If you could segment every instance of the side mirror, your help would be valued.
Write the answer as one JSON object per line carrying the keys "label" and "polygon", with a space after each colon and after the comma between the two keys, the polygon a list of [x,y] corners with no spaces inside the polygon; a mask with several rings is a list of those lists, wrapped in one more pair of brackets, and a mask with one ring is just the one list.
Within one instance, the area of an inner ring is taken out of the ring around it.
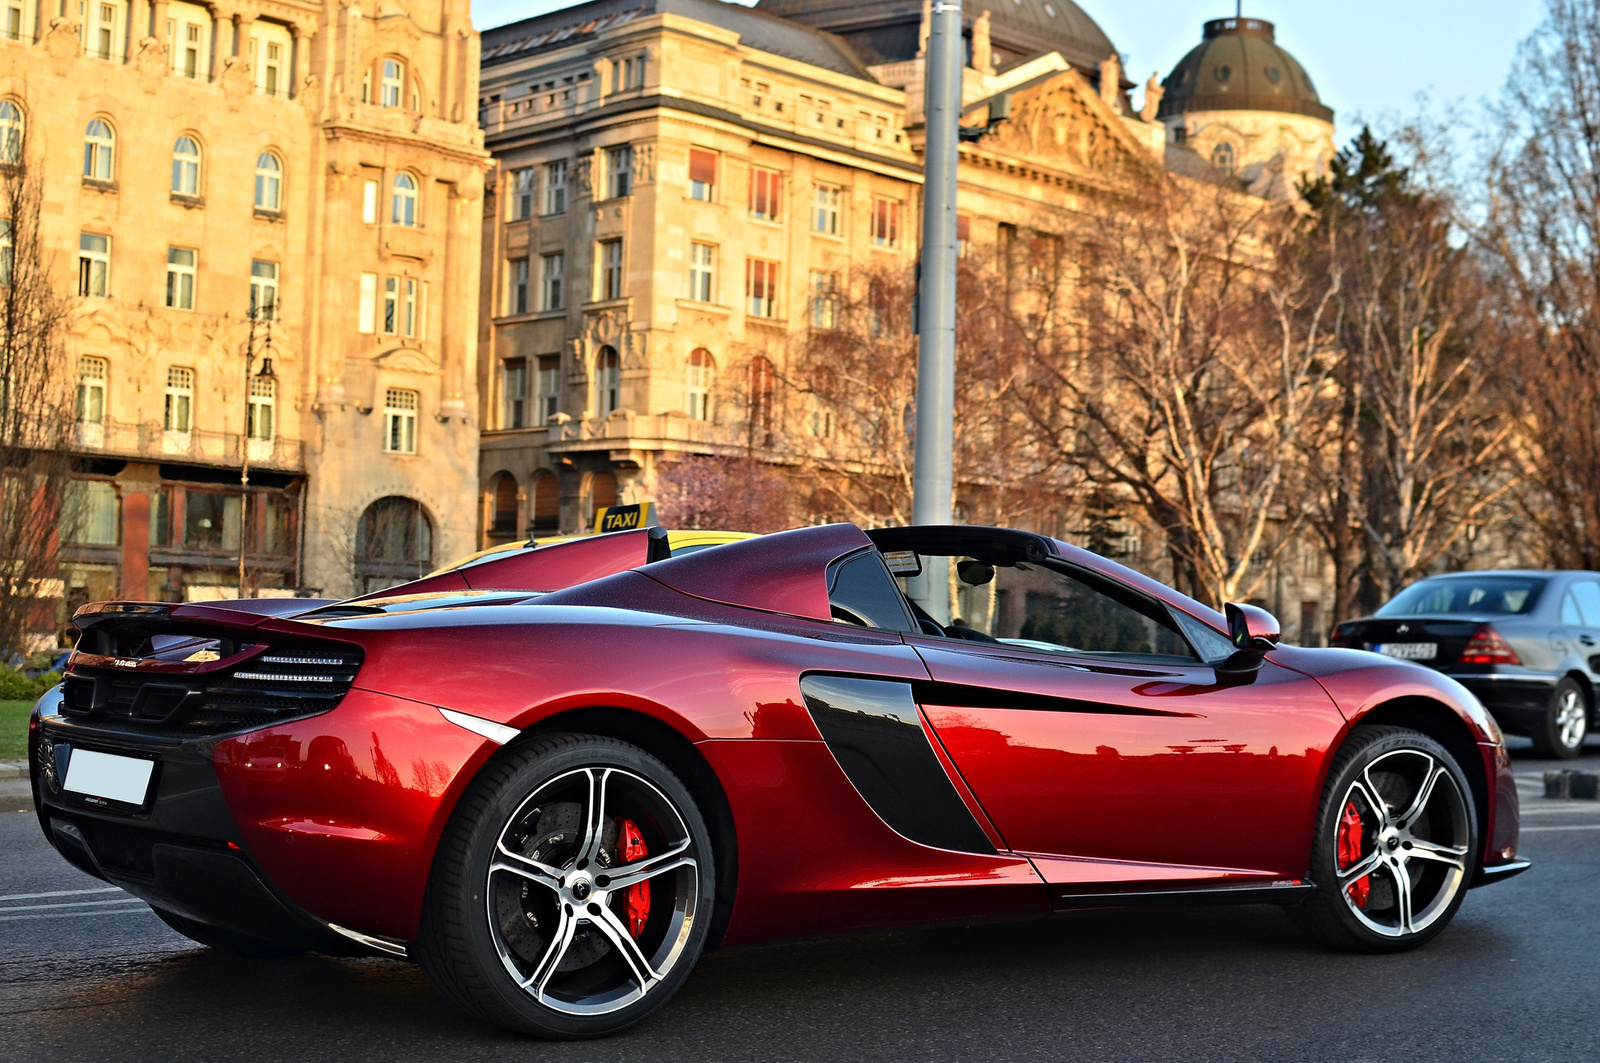
{"label": "side mirror", "polygon": [[1225,609],[1230,639],[1237,649],[1265,651],[1274,647],[1281,639],[1281,625],[1268,611],[1252,605],[1236,603],[1226,603]]}

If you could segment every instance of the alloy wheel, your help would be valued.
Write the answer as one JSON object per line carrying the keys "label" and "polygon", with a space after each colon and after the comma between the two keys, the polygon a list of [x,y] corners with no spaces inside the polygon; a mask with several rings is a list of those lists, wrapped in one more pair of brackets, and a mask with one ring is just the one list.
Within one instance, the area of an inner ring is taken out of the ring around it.
{"label": "alloy wheel", "polygon": [[1561,745],[1568,749],[1576,749],[1583,744],[1587,731],[1587,710],[1582,696],[1578,690],[1569,687],[1563,691],[1556,710],[1555,729]]}

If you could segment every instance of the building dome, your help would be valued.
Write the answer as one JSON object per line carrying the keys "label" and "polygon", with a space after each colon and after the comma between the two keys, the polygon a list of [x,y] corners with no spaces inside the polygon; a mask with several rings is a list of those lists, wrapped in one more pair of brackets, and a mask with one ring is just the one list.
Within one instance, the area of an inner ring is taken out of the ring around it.
{"label": "building dome", "polygon": [[1304,115],[1332,123],[1333,111],[1321,102],[1310,78],[1294,57],[1275,43],[1273,23],[1256,18],[1228,18],[1205,22],[1202,42],[1190,51],[1166,79],[1158,116],[1164,118],[1195,112],[1238,111],[1265,111]]}
{"label": "building dome", "polygon": [[[1116,51],[1105,32],[1072,0],[975,0],[964,5],[964,21],[967,28],[986,10],[990,12],[990,29],[995,63],[999,71],[1043,53],[1058,50],[1069,63],[1092,76],[1098,76],[1098,64]],[[869,65],[913,59],[917,54],[922,13],[922,0],[760,0],[756,7],[773,15],[838,34],[848,40]]]}

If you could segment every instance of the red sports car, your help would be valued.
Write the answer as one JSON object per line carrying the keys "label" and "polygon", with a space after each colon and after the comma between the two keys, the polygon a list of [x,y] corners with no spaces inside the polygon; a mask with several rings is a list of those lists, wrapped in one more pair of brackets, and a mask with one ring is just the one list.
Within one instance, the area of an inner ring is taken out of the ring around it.
{"label": "red sports car", "polygon": [[[201,604],[103,603],[79,611],[80,639],[63,685],[40,702],[30,728],[38,821],[65,859],[144,898],[166,922],[197,941],[251,953],[298,950],[413,957],[446,997],[477,1016],[529,1033],[573,1039],[619,1031],[665,1004],[706,947],[893,924],[1038,916],[1074,909],[1148,904],[1277,903],[1318,938],[1348,948],[1385,952],[1417,946],[1445,928],[1469,888],[1517,874],[1518,801],[1500,732],[1471,693],[1438,672],[1361,651],[1283,647],[1268,613],[1230,605],[1226,617],[1131,570],[1040,534],[974,527],[879,529],[832,525],[773,534],[673,558],[659,529],[625,532],[504,554],[378,595],[341,602],[261,600]],[[947,572],[956,620],[939,625],[901,587],[923,570]]]}

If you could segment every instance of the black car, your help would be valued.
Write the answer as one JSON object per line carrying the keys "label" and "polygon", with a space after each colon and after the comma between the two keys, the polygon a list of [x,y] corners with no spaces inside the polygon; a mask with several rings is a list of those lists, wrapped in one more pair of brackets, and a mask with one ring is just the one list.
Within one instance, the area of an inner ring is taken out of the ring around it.
{"label": "black car", "polygon": [[1461,682],[1485,704],[1505,731],[1530,736],[1540,754],[1564,759],[1579,755],[1595,716],[1596,685],[1600,683],[1600,573],[1589,571],[1487,571],[1433,576],[1406,587],[1372,616],[1339,624],[1331,644],[1368,650],[1434,667]]}

